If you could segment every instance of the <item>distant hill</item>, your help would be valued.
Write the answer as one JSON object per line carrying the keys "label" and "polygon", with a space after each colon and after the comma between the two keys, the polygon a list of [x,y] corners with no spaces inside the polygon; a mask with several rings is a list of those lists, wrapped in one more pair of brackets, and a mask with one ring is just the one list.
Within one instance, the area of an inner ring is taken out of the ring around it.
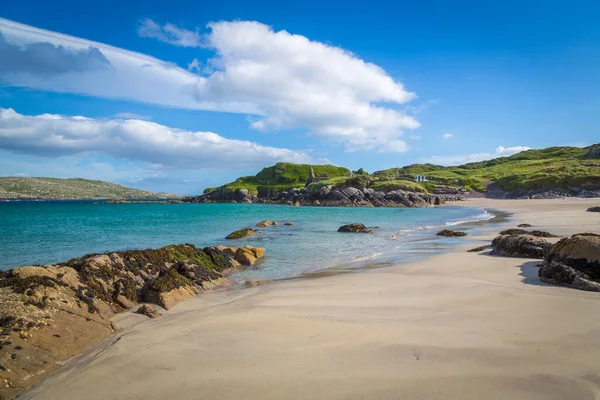
{"label": "distant hill", "polygon": [[[572,188],[596,190],[600,190],[600,143],[586,148],[570,147],[554,147],[538,150],[527,150],[508,157],[501,157],[486,161],[470,163],[452,167],[446,167],[430,164],[415,164],[399,168],[393,168],[373,173],[373,177],[377,180],[387,180],[398,179],[403,176],[413,176],[420,175],[439,183],[485,192],[490,184],[506,192],[527,191],[549,189],[568,189]],[[425,188],[431,188],[431,183],[420,184]]]}
{"label": "distant hill", "polygon": [[218,188],[209,188],[204,191],[206,193],[219,189],[225,190],[246,189],[251,195],[256,195],[261,191],[281,191],[288,190],[292,188],[304,187],[309,175],[310,168],[313,168],[315,176],[322,177],[325,173],[328,178],[333,180],[340,179],[344,179],[350,177],[350,170],[346,168],[330,165],[320,165],[298,164],[286,163],[282,162],[263,169],[254,176],[239,177],[236,181],[226,184]]}
{"label": "distant hill", "polygon": [[159,198],[172,198],[177,196],[166,194],[162,194],[130,188],[109,182],[76,178],[69,179],[45,178],[5,177],[0,177],[0,199],[21,199],[32,198],[55,199],[136,199]]}
{"label": "distant hill", "polygon": [[[449,167],[431,164],[416,164],[379,171],[369,174],[361,169],[352,173],[349,169],[330,165],[316,165],[281,163],[265,168],[254,176],[246,176],[217,188],[205,189],[205,195],[218,190],[219,195],[210,198],[230,199],[227,194],[239,189],[246,189],[251,197],[266,198],[275,193],[304,187],[311,167],[318,178],[327,173],[327,179],[321,179],[308,187],[309,190],[317,190],[324,186],[368,188],[380,191],[401,190],[424,193],[446,193],[449,187],[462,192],[480,191],[478,192],[496,191],[512,193],[551,189],[600,190],[600,143],[586,148],[570,147],[554,147],[538,150],[529,150],[507,157]],[[426,177],[424,182],[417,182],[422,177]]]}

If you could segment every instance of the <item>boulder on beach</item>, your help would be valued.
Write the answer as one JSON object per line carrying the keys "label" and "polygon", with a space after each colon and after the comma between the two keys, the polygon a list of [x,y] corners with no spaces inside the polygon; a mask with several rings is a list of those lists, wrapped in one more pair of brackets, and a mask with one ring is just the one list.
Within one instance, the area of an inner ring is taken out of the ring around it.
{"label": "boulder on beach", "polygon": [[240,239],[255,235],[255,234],[259,232],[259,230],[255,230],[251,228],[243,228],[229,234],[229,235],[225,238],[230,240],[233,239]]}
{"label": "boulder on beach", "polygon": [[600,206],[594,206],[596,207],[591,207],[586,210],[589,212],[599,212],[600,214]]}
{"label": "boulder on beach", "polygon": [[538,273],[541,280],[545,282],[590,291],[600,291],[600,235],[589,233],[577,234],[559,241],[552,247],[546,256],[543,264]]}
{"label": "boulder on beach", "polygon": [[234,257],[236,261],[238,261],[241,265],[246,266],[254,266],[259,258],[263,258],[265,253],[265,248],[259,248],[251,246],[245,246],[245,247],[237,249]]}
{"label": "boulder on beach", "polygon": [[343,226],[338,229],[338,232],[357,233],[372,233],[372,229],[365,226],[365,225],[358,223],[354,223],[352,224],[348,224]]}
{"label": "boulder on beach", "polygon": [[486,246],[481,246],[479,247],[467,250],[469,252],[481,252],[486,250],[490,247]]}
{"label": "boulder on beach", "polygon": [[546,253],[550,248],[553,245],[545,239],[530,235],[499,235],[492,242],[492,254],[502,256],[514,257],[533,258],[543,259]]}
{"label": "boulder on beach", "polygon": [[144,315],[152,319],[155,319],[163,315],[159,313],[156,308],[150,305],[142,305],[137,309],[136,313],[139,314]]}
{"label": "boulder on beach", "polygon": [[437,236],[452,237],[462,237],[467,235],[467,233],[460,231],[455,231],[447,229],[445,229],[437,233]]}
{"label": "boulder on beach", "polygon": [[513,235],[511,236],[520,235],[529,235],[539,237],[545,237],[547,238],[558,237],[548,232],[537,230],[528,231],[523,229],[509,229],[500,232],[500,235]]}

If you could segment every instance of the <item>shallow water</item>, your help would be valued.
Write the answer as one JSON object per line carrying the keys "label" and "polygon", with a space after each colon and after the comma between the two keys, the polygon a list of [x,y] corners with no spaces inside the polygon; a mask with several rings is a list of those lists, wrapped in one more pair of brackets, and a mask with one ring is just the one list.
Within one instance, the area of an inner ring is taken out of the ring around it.
{"label": "shallow water", "polygon": [[[273,205],[239,204],[95,204],[91,201],[20,201],[0,203],[0,270],[23,265],[54,263],[87,254],[138,248],[155,248],[170,244],[191,243],[202,247],[215,244],[240,245],[248,244],[267,248],[267,256],[257,269],[243,271],[231,276],[236,281],[288,278],[342,265],[346,268],[356,266],[368,267],[370,263],[393,263],[410,262],[444,251],[462,239],[439,238],[434,234],[442,228],[450,226],[460,229],[475,229],[462,223],[489,219],[494,216],[479,208],[448,206],[432,208],[412,208],[296,207]],[[279,221],[280,225],[262,228],[260,233],[247,239],[232,241],[223,240],[227,234],[242,227],[252,227],[258,222],[266,219]],[[341,225],[356,222],[378,227],[373,234],[348,234],[336,232]],[[284,221],[293,221],[295,226],[283,226]]]}

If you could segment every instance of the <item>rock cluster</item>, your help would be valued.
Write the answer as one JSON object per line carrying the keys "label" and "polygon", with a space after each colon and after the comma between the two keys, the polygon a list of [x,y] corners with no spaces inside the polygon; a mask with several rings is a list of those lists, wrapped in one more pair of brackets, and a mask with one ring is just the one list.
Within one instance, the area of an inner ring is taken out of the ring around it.
{"label": "rock cluster", "polygon": [[545,239],[527,234],[514,235],[508,234],[501,234],[492,241],[492,246],[493,248],[491,254],[502,256],[514,257],[533,258],[543,259],[546,253],[550,248],[553,245]]}
{"label": "rock cluster", "polygon": [[[145,250],[134,250],[86,256],[55,265],[21,267],[0,273],[0,365],[2,369],[0,376],[9,386],[0,396],[12,397],[17,390],[32,383],[30,377],[40,378],[59,367],[59,362],[84,351],[115,331],[110,319],[115,314],[133,307],[140,302],[157,304],[166,309],[211,287],[229,284],[224,277],[237,268],[254,265],[265,253],[265,249],[248,246],[241,248],[220,246],[197,248],[189,243]],[[145,306],[137,311],[153,317],[154,313]],[[16,358],[10,358],[9,354],[17,354]]]}
{"label": "rock cluster", "polygon": [[513,236],[524,235],[529,235],[539,237],[543,237],[547,238],[558,237],[548,232],[537,230],[528,231],[523,229],[509,229],[500,232],[500,235],[509,235]]}
{"label": "rock cluster", "polygon": [[589,233],[581,233],[561,240],[554,245],[547,254],[538,274],[542,281],[549,283],[571,287],[583,290],[594,291],[600,291],[600,235]]}
{"label": "rock cluster", "polygon": [[363,206],[386,207],[424,207],[443,204],[449,201],[463,200],[462,194],[427,194],[400,190],[384,191],[378,191],[367,188],[345,187],[336,187],[329,185],[316,189],[308,188],[294,189],[277,193],[271,196],[253,196],[245,189],[228,190],[218,189],[199,196],[187,197],[183,201],[193,203],[219,202],[266,203],[296,205],[329,206]]}
{"label": "rock cluster", "polygon": [[447,229],[445,229],[437,233],[437,236],[452,237],[462,237],[467,235],[467,233],[460,231],[455,231]]}
{"label": "rock cluster", "polygon": [[342,226],[338,229],[338,232],[353,233],[371,233],[373,232],[371,228],[369,228],[362,224],[358,223],[352,223],[354,224],[349,224]]}

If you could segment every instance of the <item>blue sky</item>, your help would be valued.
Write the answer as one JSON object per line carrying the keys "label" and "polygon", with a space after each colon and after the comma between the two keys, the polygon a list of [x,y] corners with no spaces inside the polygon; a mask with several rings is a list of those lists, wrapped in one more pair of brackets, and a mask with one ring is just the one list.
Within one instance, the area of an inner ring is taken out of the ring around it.
{"label": "blue sky", "polygon": [[511,154],[526,147],[539,148],[557,145],[588,145],[599,142],[600,100],[600,4],[591,1],[463,2],[344,2],[218,1],[128,2],[22,1],[4,3],[0,11],[0,132],[0,175],[79,177],[108,180],[145,189],[189,194],[255,172],[278,161],[327,162],[370,171],[418,162],[453,164]]}

